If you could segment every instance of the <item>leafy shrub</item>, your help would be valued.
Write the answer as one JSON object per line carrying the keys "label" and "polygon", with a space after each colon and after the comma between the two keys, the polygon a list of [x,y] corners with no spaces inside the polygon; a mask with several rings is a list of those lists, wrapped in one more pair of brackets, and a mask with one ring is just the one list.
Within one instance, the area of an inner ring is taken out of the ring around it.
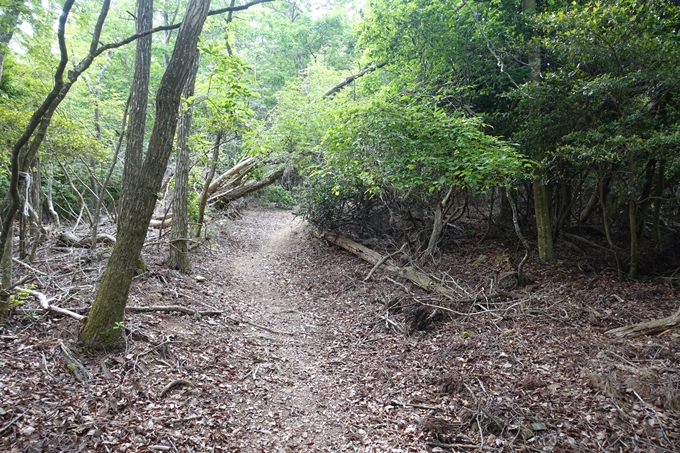
{"label": "leafy shrub", "polygon": [[260,190],[262,194],[259,201],[261,206],[268,206],[272,204],[279,208],[285,208],[289,209],[296,205],[296,201],[290,192],[279,185],[270,185]]}

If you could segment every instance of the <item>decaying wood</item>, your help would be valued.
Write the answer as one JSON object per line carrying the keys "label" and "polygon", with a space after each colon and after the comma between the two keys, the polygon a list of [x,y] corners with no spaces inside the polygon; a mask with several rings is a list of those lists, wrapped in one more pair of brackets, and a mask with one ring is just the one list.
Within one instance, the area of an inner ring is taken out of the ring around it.
{"label": "decaying wood", "polygon": [[213,195],[207,201],[211,203],[218,201],[224,203],[235,200],[264,187],[271,185],[283,175],[285,168],[281,168],[271,172],[263,179],[257,181],[253,180],[249,181],[244,184]]}
{"label": "decaying wood", "polygon": [[170,390],[176,387],[183,386],[193,386],[193,385],[190,381],[182,379],[178,379],[171,382],[164,387],[160,393],[160,397],[162,397],[166,395]]}
{"label": "decaying wood", "polygon": [[172,225],[172,215],[170,214],[168,215],[162,216],[159,218],[154,218],[150,220],[149,227],[151,228],[160,229],[164,228],[169,227]]}
{"label": "decaying wood", "polygon": [[21,291],[31,295],[38,299],[42,308],[47,311],[58,314],[69,316],[77,320],[82,322],[85,320],[85,316],[79,314],[67,309],[62,308],[49,304],[47,297],[43,294],[39,292],[20,287],[16,287],[17,291]]}
{"label": "decaying wood", "polygon": [[[59,241],[63,244],[72,247],[90,247],[92,243],[92,239],[89,235],[81,238],[70,232],[62,232],[59,237]],[[99,233],[96,237],[97,243],[103,243],[109,246],[115,244],[116,238],[109,234],[103,233]]]}
{"label": "decaying wood", "polygon": [[[450,289],[437,283],[429,276],[425,273],[418,270],[414,267],[410,266],[399,267],[391,260],[384,260],[383,269],[396,274],[408,280],[427,291],[439,294],[456,301],[458,298],[457,294]],[[356,255],[366,261],[374,265],[378,263],[383,259],[382,255],[368,248],[345,237],[334,234],[326,231],[321,237]]]}
{"label": "decaying wood", "polygon": [[227,181],[238,175],[247,173],[252,169],[257,161],[257,159],[253,157],[245,159],[213,180],[210,184],[208,188],[208,193],[213,194]]}
{"label": "decaying wood", "polygon": [[663,318],[636,324],[621,327],[610,330],[605,333],[619,337],[632,337],[646,335],[657,335],[680,325],[680,308],[673,315]]}
{"label": "decaying wood", "polygon": [[66,362],[66,366],[69,372],[73,374],[76,379],[81,382],[87,382],[91,380],[91,375],[72,351],[62,343],[60,343],[60,351],[62,356]]}

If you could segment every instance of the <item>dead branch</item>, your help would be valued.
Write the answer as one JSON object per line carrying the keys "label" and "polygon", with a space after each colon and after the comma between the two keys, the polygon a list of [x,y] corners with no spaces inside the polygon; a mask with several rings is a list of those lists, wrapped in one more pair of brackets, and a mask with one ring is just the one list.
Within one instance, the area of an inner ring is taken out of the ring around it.
{"label": "dead branch", "polygon": [[339,91],[343,88],[351,83],[355,80],[370,72],[374,71],[386,65],[387,61],[379,63],[370,65],[362,69],[357,73],[353,74],[349,76],[339,83],[326,91],[322,97],[328,97]]}
{"label": "dead branch", "polygon": [[19,420],[23,417],[24,413],[20,413],[11,420],[5,424],[0,428],[0,434],[2,434]]}
{"label": "dead branch", "polygon": [[218,316],[223,314],[223,312],[210,310],[204,311],[195,310],[181,306],[171,305],[173,306],[132,306],[126,307],[126,311],[136,313],[159,312],[164,312],[169,313],[176,312],[196,316]]}
{"label": "dead branch", "polygon": [[193,385],[190,381],[182,379],[178,379],[171,382],[164,387],[160,393],[160,397],[164,397],[169,391],[176,387],[183,386],[193,386]]}
{"label": "dead branch", "polygon": [[39,292],[20,287],[16,287],[17,291],[24,292],[31,295],[35,297],[39,300],[41,307],[46,311],[58,314],[69,316],[79,321],[83,322],[86,317],[82,315],[76,313],[70,310],[62,308],[49,304],[47,297],[43,294]]}
{"label": "dead branch", "polygon": [[632,337],[646,335],[657,335],[680,325],[680,308],[673,315],[663,318],[654,320],[612,329],[605,333],[619,337]]}
{"label": "dead branch", "polygon": [[408,243],[404,243],[401,248],[397,251],[387,255],[383,256],[374,266],[364,279],[363,281],[365,282],[369,281],[373,274],[382,264],[393,256],[402,252],[406,246],[407,244]]}
{"label": "dead branch", "polygon": [[[70,247],[77,247],[82,248],[87,247],[91,247],[92,243],[92,239],[91,236],[87,236],[80,238],[74,234],[70,232],[63,232],[59,237],[59,241],[63,244]],[[111,247],[116,242],[116,238],[110,234],[102,233],[98,233],[96,236],[96,243],[103,243]]]}
{"label": "dead branch", "polygon": [[228,319],[235,323],[240,324],[247,324],[252,326],[275,334],[288,335],[294,335],[294,332],[281,331],[264,326],[245,320],[234,318],[230,316],[227,316],[227,320]]}
{"label": "dead branch", "polygon": [[[412,266],[399,267],[393,261],[388,259],[383,263],[383,268],[389,272],[395,273],[401,277],[406,279],[429,292],[433,292],[444,296],[452,300],[458,300],[459,298],[455,292],[448,288],[438,284],[428,275]],[[319,236],[338,246],[356,255],[362,259],[374,265],[380,262],[384,257],[378,253],[368,248],[345,237],[334,234],[327,231]]]}
{"label": "dead branch", "polygon": [[13,257],[12,260],[13,262],[22,266],[36,274],[44,276],[48,276],[48,274],[34,268],[28,264],[23,262],[18,259]]}
{"label": "dead branch", "polygon": [[391,403],[397,406],[418,408],[436,411],[442,411],[444,410],[440,407],[427,405],[415,403],[408,403],[396,400],[391,400]]}

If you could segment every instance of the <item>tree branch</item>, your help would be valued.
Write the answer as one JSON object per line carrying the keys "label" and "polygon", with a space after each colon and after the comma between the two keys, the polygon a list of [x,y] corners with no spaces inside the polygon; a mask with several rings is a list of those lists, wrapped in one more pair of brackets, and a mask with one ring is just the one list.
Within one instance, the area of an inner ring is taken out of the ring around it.
{"label": "tree branch", "polygon": [[[156,27],[146,31],[134,34],[121,41],[101,46],[97,51],[95,55],[96,56],[100,55],[108,50],[118,48],[128,44],[142,37],[162,31],[167,31],[177,29],[181,26],[182,22],[174,24]],[[208,16],[218,15],[227,12],[233,12],[246,10],[253,6],[273,1],[275,0],[256,0],[243,5],[232,7],[226,7],[208,12]]]}
{"label": "tree branch", "polygon": [[366,67],[362,69],[357,73],[349,76],[339,83],[325,92],[323,97],[328,97],[334,94],[357,79],[368,73],[376,70],[383,67],[387,64],[387,60],[378,64],[373,64]]}

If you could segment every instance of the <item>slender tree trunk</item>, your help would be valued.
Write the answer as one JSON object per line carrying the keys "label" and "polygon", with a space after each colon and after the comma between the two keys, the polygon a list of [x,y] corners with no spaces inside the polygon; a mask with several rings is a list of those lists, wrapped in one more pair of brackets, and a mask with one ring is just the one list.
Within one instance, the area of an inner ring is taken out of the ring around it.
{"label": "slender tree trunk", "polygon": [[435,211],[433,226],[428,245],[421,258],[423,260],[433,256],[442,231],[446,222],[445,220],[448,213],[453,204],[453,193],[454,189],[451,185],[444,198],[437,204]]}
{"label": "slender tree trunk", "polygon": [[638,241],[642,239],[642,237],[649,210],[653,203],[652,192],[655,183],[656,167],[657,159],[651,159],[646,163],[645,178],[645,183],[638,199],[641,205],[637,217],[637,235]]}
{"label": "slender tree trunk", "polygon": [[87,70],[96,56],[96,52],[100,39],[102,29],[109,10],[110,0],[103,0],[101,10],[93,32],[89,52],[84,59],[68,72],[68,81],[64,82],[64,75],[68,61],[65,28],[74,0],[65,0],[58,23],[57,31],[60,60],[54,75],[54,85],[39,107],[35,110],[21,136],[13,145],[10,157],[11,168],[9,190],[9,203],[3,211],[4,222],[0,238],[0,257],[4,254],[5,246],[5,241],[10,240],[12,224],[12,220],[20,206],[19,184],[20,174],[34,158],[44,138],[54,112],[80,75]]}
{"label": "slender tree trunk", "polygon": [[637,202],[634,188],[635,184],[634,164],[633,153],[629,149],[628,154],[628,183],[629,187],[628,202],[629,226],[630,230],[630,263],[628,277],[632,279],[637,278],[638,272],[638,245],[637,222]]}
{"label": "slender tree trunk", "polygon": [[[121,129],[118,141],[115,148],[113,157],[107,173],[102,183],[97,197],[96,198],[94,210],[96,214],[96,220],[93,224],[91,230],[91,254],[95,254],[97,245],[98,221],[103,203],[103,198],[108,192],[107,187],[117,163],[126,129],[127,119],[131,98],[131,94],[129,94],[123,114]],[[115,211],[115,204],[112,197],[112,204]]]}
{"label": "slender tree trunk", "polygon": [[[552,232],[550,218],[550,200],[549,187],[543,182],[542,173],[540,171],[533,183],[534,208],[536,221],[539,259],[543,262],[555,262]],[[530,49],[528,55],[528,62],[530,69],[530,77],[533,82],[537,82],[539,78],[541,62],[539,42],[535,42]],[[536,13],[536,0],[522,0],[521,4],[524,15],[532,15]]]}
{"label": "slender tree trunk", "polygon": [[533,188],[534,208],[536,221],[539,259],[543,262],[552,263],[556,261],[554,254],[550,216],[550,200],[549,187],[541,181],[539,176],[533,182]]}
{"label": "slender tree trunk", "polygon": [[[1,277],[2,289],[9,289],[12,283],[12,264],[13,242],[13,238],[9,238],[5,243],[5,248],[0,266],[1,266]],[[9,309],[10,297],[9,293],[2,293],[0,296],[0,326],[4,325],[9,315]]]}
{"label": "slender tree trunk", "polygon": [[182,91],[193,67],[185,63],[192,60],[195,54],[197,42],[209,9],[210,0],[191,0],[179,31],[171,59],[161,81],[156,98],[156,117],[143,165],[137,173],[137,177],[128,180],[127,197],[120,206],[119,233],[110,259],[104,273],[86,323],[78,337],[88,349],[103,351],[124,347],[123,325],[125,308],[136,262],[140,254],[159,191],[170,154],[177,124],[177,115]]}
{"label": "slender tree trunk", "polygon": [[47,182],[47,204],[49,215],[52,221],[56,222],[57,228],[61,227],[60,220],[59,216],[54,207],[53,200],[53,188],[54,172],[54,168],[53,163],[50,163],[49,168],[49,172]]}
{"label": "slender tree trunk", "polygon": [[654,202],[653,234],[653,239],[656,246],[658,247],[661,241],[660,230],[660,216],[662,203],[662,199],[664,191],[665,171],[665,161],[661,161],[659,165],[659,169],[657,177],[656,194]]}
{"label": "slender tree trunk", "polygon": [[195,237],[198,238],[201,236],[207,202],[210,194],[210,187],[215,174],[219,158],[219,153],[223,134],[220,130],[215,137],[215,140],[213,146],[213,151],[212,160],[208,174],[206,177],[199,201],[198,212],[198,216]]}
{"label": "slender tree trunk", "polygon": [[605,180],[604,171],[600,163],[599,169],[600,181],[601,181],[599,189],[600,191],[599,200],[603,218],[603,226],[605,231],[605,235],[609,246],[614,255],[617,267],[617,272],[619,280],[623,280],[623,273],[617,247],[615,245],[612,239],[609,225],[607,203],[607,198],[605,195]]}
{"label": "slender tree trunk", "polygon": [[9,5],[4,7],[6,9],[0,22],[0,79],[1,81],[4,67],[4,61],[7,50],[7,46],[11,40],[14,32],[17,28],[19,24],[18,18],[20,12],[19,8],[22,2],[16,1],[11,1]]}
{"label": "slender tree trunk", "polygon": [[[151,61],[152,35],[137,39],[136,46],[135,67],[131,89],[129,113],[129,125],[127,135],[123,175],[121,185],[120,204],[133,202],[128,200],[131,183],[137,176],[142,166],[149,88]],[[140,32],[150,29],[153,24],[153,0],[137,0],[136,15],[136,32]]]}
{"label": "slender tree trunk", "polygon": [[[175,178],[175,187],[172,202],[172,220],[169,253],[166,263],[170,268],[178,270],[182,273],[191,273],[191,267],[187,243],[189,231],[188,206],[188,191],[189,187],[188,180],[190,161],[190,151],[188,147],[188,140],[191,128],[193,106],[185,102],[181,109],[178,127]],[[199,66],[199,56],[197,51],[192,66],[192,71],[184,88],[183,99],[188,99],[193,96],[196,77]]]}

